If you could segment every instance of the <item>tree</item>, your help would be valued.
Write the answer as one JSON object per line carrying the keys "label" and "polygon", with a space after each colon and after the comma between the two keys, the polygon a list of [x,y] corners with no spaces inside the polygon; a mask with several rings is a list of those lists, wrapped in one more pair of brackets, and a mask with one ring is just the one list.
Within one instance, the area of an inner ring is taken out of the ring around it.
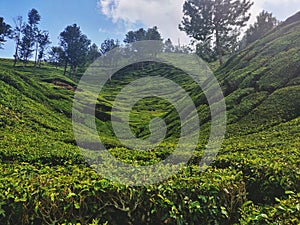
{"label": "tree", "polygon": [[38,25],[41,19],[41,17],[36,9],[35,10],[34,8],[30,10],[28,14],[28,24],[32,27],[34,28],[35,27]]}
{"label": "tree", "polygon": [[65,53],[61,46],[53,46],[49,52],[49,62],[55,66],[58,67],[58,66],[62,66],[66,65],[66,58]]}
{"label": "tree", "polygon": [[136,35],[134,31],[129,31],[126,35],[125,40],[124,38],[124,43],[128,44],[131,43],[132,43],[138,40],[136,40]]}
{"label": "tree", "polygon": [[37,26],[39,23],[41,19],[41,17],[36,9],[33,9],[29,11],[28,16],[28,23],[31,28],[33,33],[32,36],[32,40],[35,44],[35,66],[37,65],[38,55],[39,45],[39,41],[40,31]]}
{"label": "tree", "polygon": [[[154,28],[148,28],[148,30],[147,31],[142,28],[139,29],[135,31],[129,31],[126,35],[124,41],[127,45],[126,54],[130,54],[131,57],[135,57],[136,59],[140,59],[141,55],[143,57],[147,55],[154,57],[160,52],[163,50],[163,44],[161,35],[158,30],[157,26],[152,27]],[[145,49],[145,46],[135,45],[135,49],[129,44],[140,41],[145,41],[147,40],[156,40],[161,41],[161,45],[156,48],[149,48]],[[142,62],[141,62],[137,64],[137,67],[139,67],[143,68],[144,63]]]}
{"label": "tree", "polygon": [[4,39],[10,35],[12,31],[11,30],[11,26],[7,24],[4,22],[4,18],[2,17],[0,17],[0,49],[2,49],[3,42],[7,41]]}
{"label": "tree", "polygon": [[237,42],[237,38],[241,28],[245,26],[247,21],[251,18],[248,12],[253,3],[248,0],[186,0],[183,7],[184,18],[178,28],[182,31],[186,32],[187,35],[194,39],[193,42],[199,42],[202,46],[206,43],[211,43],[207,46],[212,46],[212,50],[215,50],[218,56],[221,66],[223,62],[222,56],[227,53],[228,49],[232,49]]}
{"label": "tree", "polygon": [[29,58],[32,57],[32,54],[35,50],[35,67],[37,63],[38,53],[39,38],[40,32],[37,26],[39,23],[41,18],[36,9],[31,9],[28,13],[28,24],[22,26],[21,33],[22,31],[23,36],[19,44],[19,51],[20,57],[23,61],[26,64]]}
{"label": "tree", "polygon": [[[155,49],[148,49],[147,50],[151,55],[155,55],[159,52],[162,51],[163,47],[162,39],[161,35],[158,30],[157,26],[152,27],[154,28],[148,28],[148,30],[147,31],[142,28],[139,29],[135,31],[129,31],[126,35],[125,40],[124,38],[124,43],[128,44],[133,43],[138,41],[155,40],[161,41],[161,45],[159,48]],[[131,53],[134,52],[136,53],[134,54],[138,57],[139,53],[144,52],[146,49],[131,49]]]}
{"label": "tree", "polygon": [[201,42],[196,45],[196,53],[199,57],[208,62],[212,62],[217,60],[218,58],[217,53],[216,55],[216,50],[212,47],[210,42]]}
{"label": "tree", "polygon": [[248,45],[253,42],[261,38],[265,35],[271,30],[276,27],[279,23],[279,21],[274,17],[273,17],[272,13],[269,13],[265,11],[262,11],[257,17],[257,21],[252,25],[250,27],[246,32],[245,39],[245,45]]}
{"label": "tree", "polygon": [[94,42],[89,48],[88,55],[87,54],[87,59],[88,63],[92,63],[93,62],[102,55],[101,54],[101,53],[98,47]]}
{"label": "tree", "polygon": [[102,54],[103,55],[115,48],[119,46],[119,42],[118,40],[116,41],[113,39],[106,39],[101,45],[100,50]]}
{"label": "tree", "polygon": [[87,36],[81,33],[80,27],[75,24],[66,27],[64,31],[60,33],[60,44],[64,50],[65,56],[66,57],[64,74],[66,74],[66,70],[69,63],[70,67],[71,65],[70,72],[73,76],[75,73],[76,75],[78,66],[84,65],[86,61],[89,48],[91,42],[87,37]]}
{"label": "tree", "polygon": [[104,62],[105,62],[107,66],[111,66],[116,64],[119,58],[117,55],[118,54],[110,54],[110,57],[106,57],[108,53],[109,52],[114,49],[118,47],[119,47],[119,42],[117,39],[116,41],[113,39],[107,39],[101,44],[100,51],[101,53],[104,58]]}
{"label": "tree", "polygon": [[191,48],[189,46],[185,45],[176,45],[174,48],[174,52],[176,53],[183,54],[187,54],[191,52]]}
{"label": "tree", "polygon": [[124,43],[128,44],[131,43],[138,41],[141,41],[146,39],[146,34],[147,32],[142,28],[138,29],[140,30],[134,31],[129,31],[126,35],[125,40],[124,38]]}
{"label": "tree", "polygon": [[129,31],[126,35],[125,40],[124,38],[124,43],[128,44],[131,43],[138,41],[151,40],[162,40],[161,35],[158,30],[157,26],[152,27],[154,28],[149,28],[147,31],[142,28],[139,29],[135,31]]}
{"label": "tree", "polygon": [[146,34],[146,40],[162,40],[161,34],[159,32],[157,26],[152,27],[154,28],[149,28]]}
{"label": "tree", "polygon": [[14,56],[14,68],[16,65],[17,61],[19,58],[18,56],[19,48],[21,41],[21,36],[22,30],[24,26],[23,19],[21,16],[19,16],[13,19],[14,21],[15,26],[13,30],[11,38],[15,40],[16,46]]}
{"label": "tree", "polygon": [[45,55],[45,52],[47,48],[51,43],[49,35],[50,34],[46,31],[42,32],[44,33],[39,33],[38,38],[38,58],[39,66],[41,66],[41,62]]}
{"label": "tree", "polygon": [[175,48],[170,38],[169,38],[165,41],[164,46],[164,51],[168,53],[174,52],[175,50]]}
{"label": "tree", "polygon": [[28,24],[23,27],[22,32],[23,36],[20,42],[19,54],[20,58],[24,63],[25,64],[27,63],[29,58],[31,57],[34,50],[33,48],[34,46],[34,33],[30,25],[29,26]]}

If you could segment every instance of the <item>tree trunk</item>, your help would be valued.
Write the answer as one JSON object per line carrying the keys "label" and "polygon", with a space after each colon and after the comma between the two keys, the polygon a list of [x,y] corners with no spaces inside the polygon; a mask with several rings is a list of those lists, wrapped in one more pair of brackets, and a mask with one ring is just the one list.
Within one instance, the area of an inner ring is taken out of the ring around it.
{"label": "tree trunk", "polygon": [[67,68],[68,64],[67,60],[65,63],[64,70],[64,75],[66,75]]}
{"label": "tree trunk", "polygon": [[223,64],[222,51],[222,47],[220,41],[219,33],[219,29],[217,27],[216,29],[216,45],[219,59],[220,65],[221,67]]}
{"label": "tree trunk", "polygon": [[219,61],[221,67],[223,64],[222,51],[220,45],[218,48],[219,56]]}
{"label": "tree trunk", "polygon": [[77,76],[77,70],[78,70],[77,66],[74,66],[73,79],[71,80],[75,81],[75,77]]}
{"label": "tree trunk", "polygon": [[34,67],[38,66],[37,65],[37,61],[38,51],[38,44],[36,41],[36,46],[35,59],[35,63]]}
{"label": "tree trunk", "polygon": [[69,77],[72,78],[70,79],[74,81],[74,78],[76,74],[77,70],[77,66],[72,65],[70,68],[70,70]]}
{"label": "tree trunk", "polygon": [[70,67],[69,76],[72,80],[73,69],[73,66],[71,65]]}
{"label": "tree trunk", "polygon": [[14,66],[15,68],[18,58],[18,52],[19,44],[19,40],[17,40],[15,52],[14,57]]}

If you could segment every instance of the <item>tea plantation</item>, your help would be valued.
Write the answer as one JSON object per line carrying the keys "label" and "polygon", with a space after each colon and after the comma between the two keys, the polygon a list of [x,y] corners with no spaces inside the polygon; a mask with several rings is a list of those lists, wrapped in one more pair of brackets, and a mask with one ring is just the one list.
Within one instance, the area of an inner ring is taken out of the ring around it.
{"label": "tea plantation", "polygon": [[124,86],[137,78],[159,75],[173,80],[188,92],[196,105],[201,123],[199,143],[193,156],[186,167],[169,179],[158,184],[137,187],[121,185],[104,178],[88,164],[79,149],[73,136],[72,117],[73,96],[78,83],[63,75],[63,70],[46,64],[34,69],[33,65],[13,67],[13,61],[0,58],[0,224],[105,224],[109,225],[130,224],[168,224],[173,225],[226,224],[300,224],[300,46],[300,16],[296,15],[280,25],[266,36],[230,58],[223,66],[214,71],[224,93],[227,107],[227,129],[226,136],[219,154],[212,164],[204,171],[199,171],[199,162],[205,148],[210,130],[210,112],[205,96],[199,87],[180,70],[163,64],[147,62],[137,69],[135,65],[124,68],[113,76],[99,95],[95,112],[97,128],[102,141],[113,156],[122,161],[134,165],[151,165],[165,159],[176,147],[179,135],[180,123],[176,110],[165,100],[158,98],[147,98],[138,102],[131,111],[130,118],[131,129],[137,137],[144,138],[150,136],[149,121],[155,117],[161,117],[166,121],[167,129],[166,139],[157,148],[146,151],[136,151],[128,149],[115,137],[110,120],[113,101]]}

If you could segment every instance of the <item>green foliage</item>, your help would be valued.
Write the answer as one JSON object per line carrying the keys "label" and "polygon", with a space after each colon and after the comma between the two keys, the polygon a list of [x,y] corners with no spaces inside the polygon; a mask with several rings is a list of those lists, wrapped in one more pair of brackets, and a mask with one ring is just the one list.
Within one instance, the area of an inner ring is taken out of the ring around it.
{"label": "green foliage", "polygon": [[221,0],[213,1],[215,0],[204,0],[200,1],[188,0],[184,2],[183,10],[184,16],[182,22],[179,26],[179,30],[185,31],[187,35],[194,39],[195,42],[199,41],[198,52],[205,59],[213,60],[216,57],[218,57],[221,65],[223,64],[222,56],[235,50],[237,46],[237,38],[239,35],[239,29],[245,26],[247,21],[251,18],[248,12],[253,3],[248,0],[241,1]]}
{"label": "green foliage", "polygon": [[7,24],[4,22],[4,18],[2,17],[0,17],[0,50],[2,47],[3,42],[7,41],[5,39],[5,38],[10,35],[11,31],[11,26]]}
{"label": "green foliage", "polygon": [[273,17],[272,13],[269,13],[265,11],[262,11],[257,17],[257,21],[252,25],[250,27],[246,32],[245,39],[245,44],[246,46],[257,40],[264,37],[266,34],[276,27],[279,23],[279,21],[274,17]]}
{"label": "green foliage", "polygon": [[63,49],[64,50],[66,63],[70,64],[71,68],[71,74],[76,75],[77,71],[77,67],[83,65],[81,64],[85,64],[90,44],[90,40],[88,39],[86,35],[82,34],[80,27],[79,28],[76,24],[72,24],[74,25],[67,26],[64,31],[60,33],[60,44]]}
{"label": "green foliage", "polygon": [[152,40],[162,40],[161,35],[159,32],[157,27],[155,26],[152,28],[148,28],[148,30],[147,31],[142,28],[139,29],[135,31],[129,31],[126,35],[125,40],[124,38],[124,43],[128,43],[126,44],[132,43],[137,41]]}
{"label": "green foliage", "polygon": [[[38,28],[38,25],[41,19],[41,17],[36,9],[31,9],[28,13],[28,24],[22,24],[22,19],[18,18],[19,22],[15,22],[16,24],[16,35],[14,35],[17,42],[16,52],[19,51],[19,56],[21,60],[23,60],[24,64],[27,64],[28,60],[32,57],[32,54],[35,50],[35,66],[37,65],[39,45],[42,47],[42,53],[44,49],[48,43],[49,39],[48,35],[44,35]],[[19,31],[21,31],[23,36],[21,37]],[[17,59],[15,55],[16,61]]]}
{"label": "green foliage", "polygon": [[[201,174],[196,166],[175,176],[170,180],[155,186],[138,188],[121,186],[102,179],[97,173],[90,169],[82,166],[59,166],[51,167],[39,164],[33,165],[25,163],[19,164],[2,164],[0,169],[2,175],[0,187],[1,191],[0,200],[2,204],[2,212],[1,223],[10,224],[52,224],[72,222],[72,224],[78,223],[83,224],[91,223],[93,218],[101,223],[108,221],[112,224],[146,224],[161,223],[172,224],[176,223],[185,224],[197,224],[201,223],[210,224],[216,223],[223,224],[230,222],[237,221],[237,210],[245,201],[245,186],[242,180],[242,176],[231,170],[208,170]],[[188,178],[190,172],[195,173],[193,178]],[[210,180],[209,184],[205,180]]]}
{"label": "green foliage", "polygon": [[298,118],[287,123],[283,123],[260,132],[255,132],[251,134],[231,137],[225,140],[224,147],[221,151],[217,159],[214,163],[214,166],[221,168],[233,167],[235,169],[242,172],[245,177],[246,187],[248,194],[248,198],[252,200],[256,203],[267,204],[274,204],[275,198],[283,196],[285,191],[288,190],[299,191],[299,182],[300,174],[298,170],[297,170],[299,162],[299,139],[296,135],[299,130],[299,116]]}
{"label": "green foliage", "polygon": [[113,39],[106,39],[101,45],[101,54],[103,54],[103,55],[115,48],[119,46],[119,45],[118,41],[116,41]]}
{"label": "green foliage", "polygon": [[35,35],[34,31],[30,25],[26,25],[22,30],[23,37],[22,37],[19,50],[19,56],[22,61],[26,64],[29,58],[31,58],[34,50],[33,48],[34,46],[34,41]]}
{"label": "green foliage", "polygon": [[273,206],[259,206],[255,205],[250,201],[245,203],[243,207],[241,212],[242,218],[240,222],[242,224],[292,224],[299,224],[300,220],[300,197],[299,193],[295,193],[291,191],[286,191],[288,198],[280,199],[276,198],[276,204]]}
{"label": "green foliage", "polygon": [[229,133],[236,134],[256,132],[286,121],[289,121],[299,116],[298,100],[299,98],[299,87],[298,83],[299,75],[299,48],[300,44],[298,36],[300,29],[300,22],[294,20],[292,24],[288,23],[283,23],[267,35],[245,49],[228,60],[225,65],[216,71],[216,75],[222,85],[226,98],[229,122],[234,124],[229,125]]}
{"label": "green foliage", "polygon": [[218,57],[216,53],[215,49],[212,48],[211,43],[207,42],[203,42],[196,45],[196,54],[202,59],[208,62],[212,62],[216,61]]}
{"label": "green foliage", "polygon": [[[225,93],[228,112],[228,127],[225,141],[215,161],[204,171],[199,170],[199,163],[203,154],[210,130],[210,111],[205,96],[198,86],[182,71],[164,64],[146,62],[137,70],[137,65],[129,66],[116,73],[99,94],[96,109],[96,122],[99,135],[102,141],[114,157],[133,166],[151,165],[166,159],[176,148],[180,131],[178,114],[170,103],[160,98],[146,98],[136,103],[130,113],[130,125],[133,132],[139,139],[150,136],[149,121],[157,116],[163,118],[167,125],[167,138],[157,148],[146,151],[126,149],[115,137],[110,120],[111,110],[114,100],[123,87],[137,78],[160,75],[177,83],[186,90],[194,101],[201,121],[200,140],[192,158],[187,166],[169,179],[158,184],[142,187],[126,186],[106,180],[86,163],[74,140],[71,121],[72,103],[76,83],[63,75],[63,70],[46,64],[33,70],[33,64],[29,63],[26,68],[18,67],[14,68],[11,60],[0,59],[0,224],[115,224],[171,224],[299,224],[299,188],[300,184],[299,161],[300,156],[299,61],[299,22],[295,21],[291,24],[281,25],[273,32],[228,60],[226,64],[215,72]],[[161,175],[166,172],[161,168]],[[116,121],[123,119],[121,115]]]}
{"label": "green foliage", "polygon": [[88,56],[87,54],[87,59],[88,63],[90,63],[94,62],[97,58],[101,56],[101,54],[100,50],[96,44],[95,43],[93,44],[89,47]]}
{"label": "green foliage", "polygon": [[46,31],[42,32],[39,32],[38,36],[37,34],[38,51],[38,55],[37,60],[39,63],[40,66],[42,61],[43,60],[46,53],[47,52],[45,52],[49,44],[50,45],[51,43],[49,33]]}
{"label": "green foliage", "polygon": [[56,67],[65,65],[66,61],[66,57],[63,48],[59,46],[60,47],[55,46],[53,47],[51,47],[51,49],[49,53],[49,63],[50,63],[55,66],[56,66]]}

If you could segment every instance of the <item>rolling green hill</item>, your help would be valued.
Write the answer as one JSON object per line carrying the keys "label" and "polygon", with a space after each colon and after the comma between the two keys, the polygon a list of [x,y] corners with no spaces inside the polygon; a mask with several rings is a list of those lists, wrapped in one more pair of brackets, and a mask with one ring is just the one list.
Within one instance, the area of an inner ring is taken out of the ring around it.
{"label": "rolling green hill", "polygon": [[[170,179],[159,184],[145,187],[128,187],[111,182],[103,178],[87,165],[74,140],[72,124],[72,102],[77,83],[62,75],[62,70],[46,65],[35,69],[31,66],[13,68],[12,60],[0,59],[0,224],[91,224],[274,224],[299,224],[300,212],[300,76],[300,16],[299,12],[264,37],[230,58],[224,65],[215,71],[215,75],[219,81],[224,92],[227,108],[228,123],[226,137],[219,154],[211,166],[203,172],[199,171],[198,163],[204,150],[210,129],[210,113],[205,96],[196,84],[180,70],[163,64],[149,63],[138,69],[134,66],[127,67],[115,74],[99,95],[96,110],[96,124],[101,140],[115,157],[134,165],[150,165],[165,159],[173,150],[177,143],[179,134],[179,125],[178,114],[167,101],[157,98],[148,98],[138,102],[130,113],[131,128],[137,137],[146,138],[150,133],[148,125],[150,120],[156,117],[164,118],[167,124],[167,138],[159,147],[148,151],[135,151],[125,148],[114,135],[110,119],[113,102],[119,91],[127,84],[137,78],[160,75],[173,80],[188,92],[196,105],[201,123],[201,137],[197,148],[188,166]],[[116,121],[124,119],[120,116]]]}
{"label": "rolling green hill", "polygon": [[229,111],[229,122],[243,124],[246,132],[262,129],[267,126],[273,126],[277,124],[295,119],[300,116],[299,99],[299,82],[300,66],[299,62],[300,54],[300,38],[299,40],[300,26],[299,13],[298,13],[279,26],[264,37],[233,57],[221,68],[216,73],[224,88],[225,95],[227,96],[227,104]]}

